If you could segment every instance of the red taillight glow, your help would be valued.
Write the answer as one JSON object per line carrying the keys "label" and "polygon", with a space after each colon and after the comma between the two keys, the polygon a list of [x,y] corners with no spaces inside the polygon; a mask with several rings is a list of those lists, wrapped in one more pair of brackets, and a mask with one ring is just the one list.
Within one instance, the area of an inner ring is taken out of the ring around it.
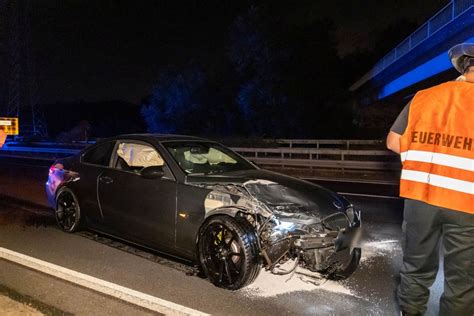
{"label": "red taillight glow", "polygon": [[56,170],[60,170],[64,169],[64,166],[62,164],[58,163],[57,163],[53,165],[49,168],[49,173],[50,175],[54,173]]}

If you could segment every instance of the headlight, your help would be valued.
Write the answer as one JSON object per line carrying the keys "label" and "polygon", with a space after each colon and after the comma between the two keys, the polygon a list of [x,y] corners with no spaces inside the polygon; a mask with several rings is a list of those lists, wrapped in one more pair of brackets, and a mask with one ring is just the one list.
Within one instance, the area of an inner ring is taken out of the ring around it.
{"label": "headlight", "polygon": [[355,215],[353,207],[350,207],[346,209],[346,215],[347,215],[350,222],[351,223],[353,223],[355,220]]}

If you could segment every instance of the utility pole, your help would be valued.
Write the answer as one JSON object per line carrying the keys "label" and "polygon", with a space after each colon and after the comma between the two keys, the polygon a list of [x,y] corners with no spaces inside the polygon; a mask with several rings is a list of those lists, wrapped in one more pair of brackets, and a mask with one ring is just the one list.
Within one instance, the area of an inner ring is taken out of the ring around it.
{"label": "utility pole", "polygon": [[44,116],[38,104],[38,92],[35,74],[34,60],[32,48],[31,25],[31,15],[32,5],[31,0],[3,0],[6,11],[7,23],[7,47],[8,79],[7,77],[8,88],[6,112],[6,116],[11,117],[18,117],[20,122],[20,135],[27,136],[43,137],[47,136],[47,128]]}

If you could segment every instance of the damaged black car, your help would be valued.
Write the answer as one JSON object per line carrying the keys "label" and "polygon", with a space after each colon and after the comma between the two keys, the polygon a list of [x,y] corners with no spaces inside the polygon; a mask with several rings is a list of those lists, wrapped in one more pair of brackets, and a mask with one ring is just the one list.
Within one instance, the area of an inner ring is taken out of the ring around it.
{"label": "damaged black car", "polygon": [[[50,168],[46,189],[49,203],[54,209],[58,227],[67,232],[88,229],[196,263],[212,283],[219,287],[234,290],[247,286],[254,281],[263,268],[275,274],[289,274],[299,267],[307,269],[329,279],[345,279],[357,269],[362,251],[356,247],[361,225],[361,215],[345,198],[325,188],[312,183],[260,168],[219,143],[188,136],[139,134],[120,136],[103,140],[85,149],[77,155],[56,161]],[[290,268],[282,270],[281,265],[289,263]]]}

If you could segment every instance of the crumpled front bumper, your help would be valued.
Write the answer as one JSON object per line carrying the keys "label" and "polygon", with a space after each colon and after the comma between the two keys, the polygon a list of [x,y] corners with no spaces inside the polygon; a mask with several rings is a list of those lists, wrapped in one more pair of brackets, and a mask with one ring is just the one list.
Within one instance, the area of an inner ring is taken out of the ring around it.
{"label": "crumpled front bumper", "polygon": [[[345,213],[341,213],[335,214],[340,218],[331,218],[323,219],[323,225],[325,221],[332,222],[332,228],[338,227],[338,230],[328,230],[324,233],[309,235],[301,235],[294,243],[294,247],[299,253],[305,267],[312,271],[329,273],[347,271],[348,269],[353,271],[358,265],[361,254],[361,249],[356,247],[360,238],[361,230],[361,222],[360,213],[355,212],[351,222]],[[343,221],[341,216],[345,216],[347,220],[347,225],[342,225]],[[331,223],[327,223],[326,228],[331,227]]]}

